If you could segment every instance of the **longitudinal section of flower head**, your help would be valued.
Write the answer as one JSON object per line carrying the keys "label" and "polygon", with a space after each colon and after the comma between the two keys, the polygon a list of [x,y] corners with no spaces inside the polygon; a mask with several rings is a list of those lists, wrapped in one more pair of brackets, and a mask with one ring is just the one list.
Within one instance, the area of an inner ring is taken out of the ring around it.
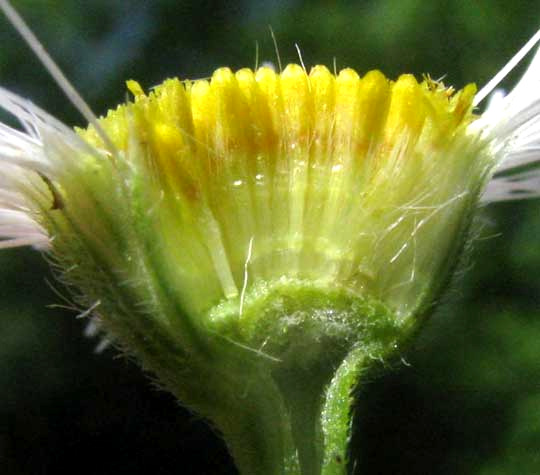
{"label": "longitudinal section of flower head", "polygon": [[[146,95],[136,82],[127,83],[136,99],[110,113],[100,123],[127,160],[124,165],[138,234],[154,250],[149,254],[193,313],[203,313],[222,299],[239,299],[244,289],[289,279],[368,295],[386,302],[406,316],[433,285],[433,276],[450,262],[454,247],[461,239],[490,166],[484,142],[467,130],[475,118],[470,112],[474,86],[455,92],[428,78],[421,84],[407,74],[392,82],[375,70],[362,77],[349,68],[334,76],[325,67],[316,67],[308,74],[301,66],[289,65],[280,75],[269,69],[231,71],[218,69],[210,80],[187,82],[169,79]],[[89,143],[101,149],[101,140],[92,127],[78,133]]]}
{"label": "longitudinal section of flower head", "polygon": [[[77,302],[103,315],[102,327],[155,368],[170,368],[183,366],[187,354],[206,354],[208,341],[222,321],[240,322],[251,317],[253,326],[239,325],[224,336],[252,348],[265,343],[268,334],[238,335],[247,328],[256,328],[259,316],[275,310],[269,320],[291,319],[296,307],[279,304],[283,298],[310,297],[301,312],[335,316],[346,341],[372,312],[386,322],[391,314],[399,325],[433,301],[447,280],[462,249],[476,202],[493,163],[481,134],[471,134],[473,85],[456,92],[429,78],[421,82],[406,74],[393,82],[376,70],[361,76],[349,68],[335,75],[319,65],[308,74],[300,65],[290,65],[280,74],[268,68],[233,72],[225,68],[215,71],[210,80],[188,81],[169,79],[146,94],[135,81],[127,81],[135,99],[111,111],[98,122],[113,146],[106,145],[94,126],[72,131],[27,102],[4,91],[0,104],[22,121],[24,133],[3,126],[1,140],[3,165],[9,172],[3,182],[4,209],[18,213],[5,227],[6,244],[15,245],[26,224],[33,226],[25,239],[36,233],[57,261],[61,280],[75,290]],[[165,354],[178,359],[176,366],[159,359]],[[337,302],[346,302],[347,311],[334,313]],[[326,322],[316,331],[327,332]]]}

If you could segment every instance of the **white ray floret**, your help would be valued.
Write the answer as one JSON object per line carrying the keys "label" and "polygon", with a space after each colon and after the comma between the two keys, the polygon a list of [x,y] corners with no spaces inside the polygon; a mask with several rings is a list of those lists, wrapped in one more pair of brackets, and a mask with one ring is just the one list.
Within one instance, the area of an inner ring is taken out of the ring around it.
{"label": "white ray floret", "polygon": [[[540,50],[535,55],[529,67],[520,81],[508,95],[503,96],[500,91],[496,91],[486,110],[478,120],[471,124],[473,132],[480,133],[490,141],[496,161],[494,168],[494,175],[488,184],[482,197],[483,203],[536,197],[540,195]],[[478,93],[476,104],[493,91],[498,84],[540,40],[539,30],[502,70]]]}
{"label": "white ray floret", "polygon": [[98,153],[89,147],[70,129],[59,121],[28,101],[0,87],[0,107],[10,113],[19,120],[24,131],[20,131],[0,122],[0,248],[6,248],[30,245],[41,250],[49,249],[50,238],[44,228],[38,221],[39,212],[35,199],[36,195],[51,198],[47,180],[53,180],[72,161],[82,153]]}
{"label": "white ray floret", "polygon": [[25,246],[29,245],[41,250],[47,250],[49,247],[49,238],[45,230],[34,220],[28,215],[26,210],[15,210],[3,208],[0,203],[0,249],[15,247]]}

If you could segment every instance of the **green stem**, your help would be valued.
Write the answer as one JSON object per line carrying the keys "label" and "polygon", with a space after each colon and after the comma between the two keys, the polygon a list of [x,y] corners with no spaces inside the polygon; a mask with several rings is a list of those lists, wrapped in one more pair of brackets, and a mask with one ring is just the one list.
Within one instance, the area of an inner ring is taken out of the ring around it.
{"label": "green stem", "polygon": [[288,413],[281,395],[275,383],[259,379],[240,397],[235,397],[231,404],[237,407],[230,407],[230,412],[217,414],[213,419],[222,433],[239,471],[243,475],[298,475],[302,473],[299,468],[298,461],[292,438]]}
{"label": "green stem", "polygon": [[365,348],[356,348],[349,353],[337,370],[326,392],[325,401],[322,409],[321,418],[324,437],[324,456],[321,475],[342,475],[347,473],[347,467],[349,460],[348,451],[352,428],[354,397],[354,391],[358,386],[362,376],[371,366],[374,360],[368,356]]}
{"label": "green stem", "polygon": [[259,374],[257,384],[240,399],[236,399],[237,407],[232,408],[229,418],[220,414],[213,417],[225,439],[241,474],[246,475],[343,475],[347,473],[349,443],[351,438],[352,410],[354,402],[353,392],[362,376],[375,360],[369,357],[364,347],[352,350],[331,375],[322,367],[320,372],[274,371],[268,379]]}

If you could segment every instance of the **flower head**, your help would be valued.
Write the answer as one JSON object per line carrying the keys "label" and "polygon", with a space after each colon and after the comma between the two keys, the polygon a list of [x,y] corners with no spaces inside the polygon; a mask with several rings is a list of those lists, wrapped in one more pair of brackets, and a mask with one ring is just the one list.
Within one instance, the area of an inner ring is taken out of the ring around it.
{"label": "flower head", "polygon": [[[135,100],[113,110],[95,126],[73,132],[7,91],[2,93],[3,105],[24,121],[28,135],[6,129],[5,141],[14,172],[10,183],[24,198],[28,212],[17,211],[40,232],[40,246],[48,235],[50,250],[70,273],[64,277],[82,288],[88,305],[100,299],[105,323],[121,340],[132,331],[132,316],[121,323],[107,316],[119,313],[101,296],[121,285],[159,324],[190,327],[197,334],[193,328],[209,328],[253,348],[265,342],[276,359],[289,344],[251,329],[261,324],[260,306],[269,300],[295,298],[299,289],[324,295],[342,294],[346,300],[382,306],[396,325],[414,325],[418,315],[430,307],[449,275],[463,246],[472,214],[495,160],[486,140],[470,130],[478,118],[471,111],[475,88],[471,85],[458,92],[428,78],[419,83],[409,74],[392,81],[376,70],[361,76],[349,68],[335,75],[318,65],[308,73],[300,65],[289,65],[279,74],[270,69],[231,71],[225,68],[217,70],[209,81],[168,80],[146,95],[135,81],[127,81]],[[288,309],[269,318],[276,333],[289,317]],[[355,334],[348,322],[339,327],[347,341]],[[319,339],[326,331],[324,324],[310,339]],[[115,148],[109,152],[103,132]],[[18,244],[11,235],[5,245]]]}
{"label": "flower head", "polygon": [[[536,164],[539,147],[539,56],[514,91],[479,116],[474,111],[476,87],[470,84],[458,92],[426,76],[420,83],[409,74],[392,81],[376,70],[362,75],[348,68],[335,75],[321,65],[308,70],[293,63],[278,74],[269,68],[215,71],[210,80],[186,81],[171,78],[147,93],[134,80],[126,83],[134,98],[96,121],[91,114],[89,128],[71,130],[26,100],[0,89],[0,106],[20,119],[24,132],[0,124],[0,238],[0,248],[29,244],[52,253],[64,282],[73,289],[77,300],[93,309],[108,335],[137,357],[179,398],[213,420],[223,433],[236,441],[254,419],[261,423],[260,433],[269,436],[261,471],[282,466],[303,468],[340,463],[334,453],[344,445],[330,428],[344,425],[337,402],[347,398],[366,360],[388,357],[417,327],[440,296],[460,259],[478,203],[538,194],[538,172],[520,168]],[[298,434],[307,418],[315,434],[324,433],[324,450],[311,447]],[[254,467],[253,450],[230,443],[241,466]],[[245,387],[253,404],[246,408],[237,387]],[[296,410],[312,405],[317,408],[298,417]],[[242,410],[246,415],[238,420],[230,415]],[[279,425],[272,420],[276,411],[281,418]]]}
{"label": "flower head", "polygon": [[[256,71],[219,69],[209,81],[182,82],[169,79],[146,96],[138,84],[128,82],[136,100],[108,113],[99,123],[119,153],[111,156],[95,128],[71,132],[21,100],[4,91],[4,105],[24,119],[41,117],[36,124],[28,123],[30,135],[6,134],[6,145],[13,149],[9,157],[26,186],[29,174],[41,195],[31,205],[38,203],[42,213],[34,216],[37,226],[44,226],[57,247],[63,239],[53,226],[63,226],[91,244],[109,246],[114,236],[104,236],[99,243],[100,220],[124,207],[122,193],[134,194],[130,214],[115,217],[115,225],[125,230],[137,204],[157,251],[174,263],[176,277],[189,296],[204,281],[208,297],[189,303],[199,311],[223,298],[238,297],[243,286],[244,266],[251,241],[251,282],[287,278],[310,279],[319,285],[340,285],[360,294],[366,289],[381,298],[403,295],[403,287],[416,286],[413,273],[427,273],[451,243],[449,228],[459,223],[464,206],[477,198],[491,164],[485,144],[467,128],[476,119],[470,109],[475,87],[469,86],[456,93],[429,79],[420,83],[406,74],[394,83],[375,70],[361,77],[349,68],[335,76],[319,65],[308,74],[299,65],[289,65],[280,75],[265,67]],[[81,222],[72,230],[64,215]],[[423,244],[422,240],[439,242],[437,247]],[[407,301],[403,313],[413,304]]]}

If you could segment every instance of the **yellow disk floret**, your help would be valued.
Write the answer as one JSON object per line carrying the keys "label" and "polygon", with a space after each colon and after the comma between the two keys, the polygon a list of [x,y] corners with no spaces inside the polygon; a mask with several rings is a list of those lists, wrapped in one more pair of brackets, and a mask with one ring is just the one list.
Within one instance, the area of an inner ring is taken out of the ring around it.
{"label": "yellow disk floret", "polygon": [[[148,209],[159,208],[155,222],[156,244],[176,260],[174,274],[188,295],[197,295],[195,307],[205,309],[221,299],[239,298],[248,285],[285,279],[306,279],[323,286],[338,286],[359,294],[366,293],[394,307],[405,316],[432,284],[433,275],[444,266],[486,170],[483,145],[467,133],[467,125],[474,120],[471,103],[476,90],[472,84],[457,93],[428,77],[421,83],[409,74],[392,81],[376,70],[362,76],[348,68],[335,75],[323,66],[315,66],[308,74],[302,66],[292,64],[278,74],[269,68],[215,71],[210,80],[184,81],[169,79],[146,94],[136,81],[127,81],[135,100],[109,112],[101,124],[131,168],[144,178]],[[101,149],[101,140],[92,128],[78,132],[88,142]]]}

